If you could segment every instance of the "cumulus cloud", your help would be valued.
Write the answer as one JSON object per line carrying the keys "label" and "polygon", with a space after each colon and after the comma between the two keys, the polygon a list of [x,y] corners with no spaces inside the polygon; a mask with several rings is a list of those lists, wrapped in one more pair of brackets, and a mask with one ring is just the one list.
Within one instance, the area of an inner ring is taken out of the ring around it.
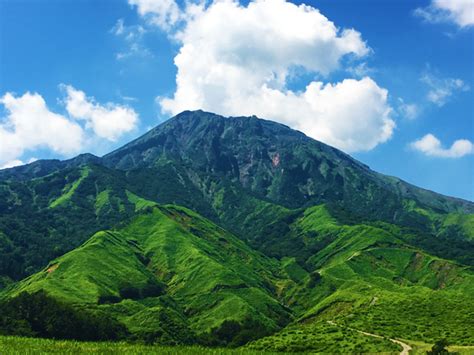
{"label": "cumulus cloud", "polygon": [[28,92],[21,96],[17,96],[12,93],[7,93],[0,98],[0,105],[4,107],[5,115],[0,117],[0,169],[6,168],[33,162],[37,159],[32,158],[27,161],[22,160],[23,153],[40,149],[46,149],[63,156],[70,156],[84,150],[91,140],[102,138],[113,141],[120,137],[121,135],[134,129],[138,121],[138,116],[132,108],[110,103],[103,105],[98,104],[93,99],[86,97],[85,93],[70,86],[60,85],[68,95],[64,101],[68,115],[64,115],[53,112],[49,109],[44,99],[40,94]]}
{"label": "cumulus cloud", "polygon": [[139,14],[146,17],[149,22],[165,30],[168,30],[176,24],[182,17],[182,13],[177,3],[173,0],[129,0],[129,4],[136,7]]}
{"label": "cumulus cloud", "polygon": [[261,117],[271,118],[288,125],[303,132],[312,137],[349,152],[369,150],[391,137],[395,124],[390,118],[391,109],[387,104],[387,91],[380,88],[371,78],[365,78],[361,80],[348,79],[336,84],[324,84],[320,82],[311,82],[302,93],[284,92],[264,86],[247,95],[241,95],[237,93],[227,102],[221,102],[228,107],[214,105],[211,109],[221,112],[243,115],[257,114]]}
{"label": "cumulus cloud", "polygon": [[287,83],[296,70],[324,77],[338,68],[343,57],[362,58],[371,52],[359,33],[353,29],[340,29],[316,9],[305,5],[296,5],[283,0],[267,0],[251,1],[246,7],[235,1],[215,1],[207,5],[189,5],[184,9],[170,5],[153,6],[160,1],[150,1],[129,0],[131,4],[136,5],[139,13],[149,19],[156,15],[160,19],[172,18],[172,21],[156,21],[158,26],[165,29],[182,46],[174,60],[178,70],[176,79],[177,89],[172,97],[156,98],[164,113],[176,114],[187,109],[202,109],[226,115],[256,115],[284,123],[302,131],[310,136],[349,152],[371,149],[390,138],[395,127],[387,97],[387,91],[379,86],[370,78],[365,76],[357,80],[348,79],[335,83],[311,82],[301,91],[288,90]]}
{"label": "cumulus cloud", "polygon": [[416,141],[411,143],[411,147],[416,150],[421,152],[428,156],[448,158],[459,158],[464,156],[470,154],[474,153],[474,146],[472,142],[465,139],[461,139],[457,140],[452,144],[450,148],[443,148],[443,147],[439,139],[432,134],[428,134]]}
{"label": "cumulus cloud", "polygon": [[467,91],[471,88],[463,80],[456,78],[439,78],[429,72],[425,72],[421,77],[421,81],[427,85],[429,89],[427,96],[428,101],[440,107],[444,106],[448,101],[456,92],[461,91]]}
{"label": "cumulus cloud", "polygon": [[42,96],[36,93],[31,93],[27,92],[22,96],[15,96],[11,93],[7,93],[0,98],[0,102],[4,107],[7,116],[0,118],[0,166],[13,165],[21,163],[18,158],[27,150],[31,150],[39,148],[46,148],[63,155],[69,155],[78,152],[82,146],[84,139],[84,133],[81,126],[65,117],[49,110]]}
{"label": "cumulus cloud", "polygon": [[415,9],[414,14],[429,23],[436,23],[451,22],[462,28],[469,27],[474,25],[474,2],[471,0],[433,0],[429,6]]}
{"label": "cumulus cloud", "polygon": [[107,139],[111,141],[115,141],[122,135],[134,129],[138,122],[138,116],[136,112],[129,107],[110,103],[103,105],[97,104],[93,98],[88,98],[84,92],[76,89],[68,85],[61,85],[67,95],[65,99],[66,109],[70,116],[76,119],[86,121],[86,128],[92,129],[97,136]]}

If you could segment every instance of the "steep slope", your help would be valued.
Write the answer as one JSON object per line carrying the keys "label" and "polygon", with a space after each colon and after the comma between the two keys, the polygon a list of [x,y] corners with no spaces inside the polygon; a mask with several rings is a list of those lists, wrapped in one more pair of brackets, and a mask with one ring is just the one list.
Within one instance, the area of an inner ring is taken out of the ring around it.
{"label": "steep slope", "polygon": [[66,161],[39,161],[26,166],[0,171],[0,292],[6,299],[41,290],[73,307],[103,314],[120,320],[135,338],[170,343],[239,344],[272,334],[250,345],[256,349],[335,350],[332,344],[338,344],[340,351],[391,351],[398,347],[391,342],[360,333],[431,342],[444,337],[454,344],[474,344],[474,339],[467,329],[474,328],[474,274],[474,204],[421,189],[394,178],[381,175],[345,154],[282,125],[252,117],[227,118],[200,111],[182,113],[120,149],[101,158],[85,155]]}
{"label": "steep slope", "polygon": [[[324,340],[328,335],[344,331],[350,333],[355,330],[387,337],[432,343],[445,337],[452,344],[469,345],[474,343],[474,337],[470,329],[474,329],[474,301],[471,296],[474,291],[474,274],[471,268],[429,255],[408,245],[387,229],[362,224],[351,226],[338,224],[323,205],[307,209],[291,226],[293,240],[306,238],[306,245],[319,245],[318,250],[306,258],[298,255],[291,259],[286,259],[283,266],[289,277],[302,280],[297,285],[291,284],[281,292],[284,302],[292,308],[299,317],[296,323],[280,332],[251,344],[254,349],[281,350],[286,349],[315,351],[329,345]],[[371,351],[363,349],[356,338],[352,351]],[[297,267],[303,264],[308,271]],[[335,351],[328,346],[327,351]]]}
{"label": "steep slope", "polygon": [[[415,187],[394,178],[375,173],[366,166],[340,151],[310,138],[281,124],[252,117],[235,117],[227,118],[200,111],[191,112],[186,111],[169,120],[138,139],[103,157],[103,163],[109,166],[129,171],[139,168],[153,168],[169,161],[182,164],[184,169],[198,175],[199,182],[205,185],[216,176],[240,183],[242,187],[260,197],[291,208],[323,202],[339,202],[355,211],[362,210],[364,216],[371,214],[397,221],[394,212],[403,200],[414,200],[418,205],[441,212],[474,212],[474,205],[470,202],[444,196]],[[385,204],[382,211],[377,211],[383,200]]]}
{"label": "steep slope", "polygon": [[266,226],[278,219],[280,228],[288,228],[289,211],[326,203],[332,214],[344,224],[382,221],[399,225],[406,229],[402,234],[410,237],[410,243],[437,255],[473,265],[472,251],[474,235],[472,224],[474,203],[444,196],[414,187],[395,178],[380,175],[343,153],[280,124],[251,117],[227,118],[200,111],[186,111],[162,124],[136,140],[102,158],[87,154],[62,162],[56,160],[38,161],[28,165],[0,171],[0,231],[3,236],[0,240],[0,277],[16,280],[38,270],[53,258],[78,246],[96,231],[112,227],[134,214],[133,206],[129,201],[127,191],[154,202],[178,204],[192,209],[257,247],[268,244],[260,241],[268,235]]}
{"label": "steep slope", "polygon": [[[224,320],[252,325],[255,334],[268,334],[284,326],[291,318],[291,312],[276,300],[274,284],[278,277],[278,264],[249,248],[238,239],[227,232],[189,210],[171,205],[164,207],[147,207],[129,224],[120,230],[98,232],[82,246],[54,260],[42,271],[19,283],[8,292],[10,298],[22,292],[46,291],[52,296],[71,303],[105,310],[125,323],[133,333],[154,332],[156,326],[164,328],[171,326],[181,329],[174,340],[184,339],[187,332],[202,337],[219,328]],[[168,337],[174,332],[170,329],[164,329]],[[164,323],[159,320],[163,317],[167,318]],[[167,325],[170,317],[174,321]]]}
{"label": "steep slope", "polygon": [[469,268],[428,254],[407,244],[389,229],[370,225],[342,225],[330,213],[326,206],[320,205],[306,209],[290,222],[290,234],[282,238],[304,239],[301,250],[310,249],[312,253],[293,253],[279,260],[271,259],[248,247],[239,239],[188,209],[172,205],[160,206],[130,193],[138,213],[130,222],[115,230],[98,232],[80,247],[50,262],[45,269],[9,288],[4,297],[15,297],[22,292],[47,291],[51,296],[85,309],[101,311],[123,323],[134,336],[164,343],[243,344],[250,340],[272,334],[248,346],[255,349],[326,351],[394,351],[398,347],[390,341],[371,337],[359,332],[367,332],[393,338],[430,342],[444,337],[452,344],[467,345],[474,343],[474,339],[469,330],[473,326],[474,302],[471,296],[474,291],[474,275]]}
{"label": "steep slope", "polygon": [[[266,236],[264,228],[289,210],[304,208],[325,202],[332,213],[344,223],[353,223],[382,221],[396,224],[413,231],[412,243],[438,254],[451,240],[462,241],[456,248],[459,252],[466,248],[464,241],[473,240],[474,229],[450,225],[444,220],[465,220],[465,215],[474,213],[474,204],[468,201],[447,197],[413,186],[398,179],[379,174],[340,151],[310,138],[283,125],[253,117],[235,117],[227,118],[200,111],[191,112],[187,111],[180,114],[123,147],[103,157],[102,163],[111,168],[125,171],[131,184],[137,183],[138,193],[148,199],[165,203],[175,203],[193,209],[253,244],[254,240]],[[467,253],[457,256],[458,260],[472,262],[471,257]]]}
{"label": "steep slope", "polygon": [[135,213],[135,205],[130,203],[123,172],[108,169],[91,163],[63,169],[41,177],[25,180],[0,181],[0,236],[0,270],[0,274],[14,280],[20,279],[36,271],[52,259],[78,246],[90,237],[96,231],[108,228],[128,219]]}

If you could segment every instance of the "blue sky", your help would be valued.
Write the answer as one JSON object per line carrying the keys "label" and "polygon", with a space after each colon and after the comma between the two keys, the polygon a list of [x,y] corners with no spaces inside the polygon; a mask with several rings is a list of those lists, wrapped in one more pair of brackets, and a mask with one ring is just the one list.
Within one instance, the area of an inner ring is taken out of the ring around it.
{"label": "blue sky", "polygon": [[201,108],[228,115],[252,114],[282,122],[348,152],[375,170],[441,193],[474,200],[474,33],[472,3],[446,0],[389,0],[385,1],[325,0],[289,3],[282,0],[234,3],[208,2],[203,6],[169,0],[3,1],[0,5],[0,166],[8,166],[44,158],[68,158],[84,151],[102,155],[136,137],[181,110]]}

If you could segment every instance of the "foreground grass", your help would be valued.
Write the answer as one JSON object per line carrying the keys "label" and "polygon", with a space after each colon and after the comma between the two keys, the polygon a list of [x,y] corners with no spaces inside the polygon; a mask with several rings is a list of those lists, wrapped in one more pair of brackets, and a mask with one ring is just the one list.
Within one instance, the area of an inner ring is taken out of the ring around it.
{"label": "foreground grass", "polygon": [[[426,355],[427,351],[431,350],[433,344],[429,344],[422,342],[418,341],[406,340],[402,340],[408,343],[412,346],[412,352],[410,352],[410,355]],[[463,355],[470,355],[474,354],[474,345],[468,346],[451,345],[447,347],[448,351],[456,354]]]}
{"label": "foreground grass", "polygon": [[388,339],[368,336],[354,330],[348,329],[324,322],[315,322],[308,324],[301,324],[290,326],[271,336],[254,341],[247,346],[248,349],[265,351],[270,350],[278,352],[282,351],[297,352],[308,352],[312,353],[319,352],[330,354],[337,353],[351,354],[370,353],[376,353],[397,354],[402,350],[401,346],[395,344]]}
{"label": "foreground grass", "polygon": [[0,354],[79,354],[83,353],[106,354],[193,354],[201,355],[226,354],[262,354],[262,352],[245,350],[240,350],[216,348],[209,348],[197,346],[171,346],[149,345],[137,344],[122,342],[84,342],[64,340],[58,340],[4,336],[0,336]]}
{"label": "foreground grass", "polygon": [[[7,336],[0,336],[0,354],[80,354],[84,353],[103,354],[196,354],[207,354],[211,355],[224,354],[234,355],[245,354],[268,354],[272,353],[255,349],[263,343],[257,341],[249,347],[241,349],[212,348],[197,346],[168,346],[136,344],[123,342],[84,342],[65,340],[56,340],[36,338],[31,338]],[[388,350],[386,346],[391,344],[385,344],[385,349],[383,350],[379,347],[373,347],[374,343],[369,348],[361,349],[354,349],[344,353],[369,353],[398,354],[398,349],[394,348]],[[425,355],[426,351],[430,350],[433,344],[429,344],[417,341],[402,340],[412,345],[413,349],[409,354],[414,355],[421,354]],[[474,354],[474,345],[472,346],[449,346],[447,350],[463,355]],[[334,343],[334,348],[325,350],[330,353],[339,352],[338,345]],[[308,352],[314,353],[314,349],[310,347],[304,350],[300,349],[293,349],[293,351]],[[279,346],[275,343],[276,347],[269,346],[268,349],[276,350]],[[276,351],[283,351],[282,347]],[[285,351],[291,351],[290,347]]]}

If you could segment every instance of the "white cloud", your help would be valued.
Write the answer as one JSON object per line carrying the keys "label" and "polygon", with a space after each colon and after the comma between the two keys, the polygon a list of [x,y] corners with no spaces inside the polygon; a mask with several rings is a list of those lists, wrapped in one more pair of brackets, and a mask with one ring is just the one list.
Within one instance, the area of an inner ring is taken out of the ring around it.
{"label": "white cloud", "polygon": [[453,95],[458,91],[466,91],[470,90],[470,87],[460,79],[454,78],[439,78],[428,72],[426,72],[421,76],[421,81],[427,85],[430,89],[428,92],[427,97],[428,101],[435,104],[440,107],[444,106]]}
{"label": "white cloud", "polygon": [[139,14],[146,17],[150,23],[160,27],[165,30],[169,30],[173,26],[180,20],[182,16],[182,12],[177,4],[174,0],[128,0],[129,4],[132,6],[136,6]]}
{"label": "white cloud", "polygon": [[66,91],[67,96],[65,100],[66,109],[70,116],[77,119],[86,121],[86,128],[91,128],[97,136],[107,139],[111,141],[115,141],[122,135],[134,129],[138,122],[138,116],[136,112],[128,106],[124,106],[111,103],[105,105],[101,105],[95,102],[94,98],[88,98],[83,91],[77,90],[74,87],[67,85],[60,86]]}
{"label": "white cloud", "polygon": [[[0,103],[4,108],[6,115],[0,118],[0,169],[25,164],[21,158],[25,152],[40,149],[48,149],[63,156],[69,156],[81,151],[91,142],[99,143],[96,138],[100,137],[113,141],[123,134],[135,128],[138,120],[138,115],[131,108],[110,103],[103,105],[96,104],[93,99],[87,98],[84,92],[75,89],[71,86],[61,85],[67,93],[65,103],[69,117],[50,111],[41,95],[37,93],[26,93],[22,96],[16,96],[9,92],[0,98]],[[30,163],[37,159],[31,158],[26,162]],[[85,127],[80,125],[81,120],[85,122]],[[89,127],[96,135],[91,134]]]}
{"label": "white cloud", "polygon": [[398,102],[399,100],[398,111],[401,116],[410,120],[416,119],[419,115],[421,113],[421,109],[420,106],[414,103],[406,103],[402,98],[398,98]]}
{"label": "white cloud", "polygon": [[[160,8],[154,7],[155,1],[138,1],[128,1],[137,6],[141,15],[167,18],[165,14],[173,13],[169,26],[157,25],[167,30],[182,46],[174,61],[178,71],[176,79],[177,89],[172,97],[156,98],[164,113],[176,114],[184,110],[202,109],[226,115],[256,115],[285,123],[311,136],[349,152],[371,149],[390,138],[395,126],[387,99],[387,92],[368,77],[357,80],[347,79],[337,83],[310,82],[303,91],[292,91],[287,88],[287,83],[296,68],[305,72],[324,76],[339,68],[341,59],[347,55],[360,59],[370,53],[370,49],[362,39],[360,33],[352,29],[339,29],[316,9],[305,5],[298,6],[283,0],[258,0],[243,6],[235,1],[216,1],[207,6],[201,5],[190,5],[180,13],[177,6],[167,6],[164,14],[160,17]],[[171,27],[179,22],[180,26]]]}
{"label": "white cloud", "polygon": [[134,56],[137,57],[153,57],[151,52],[144,44],[143,38],[147,31],[141,26],[124,26],[124,19],[119,19],[110,32],[116,36],[122,38],[124,42],[124,49],[116,54],[116,59],[121,60]]}
{"label": "white cloud", "polygon": [[24,161],[17,159],[10,161],[7,162],[2,165],[0,165],[0,170],[3,169],[11,168],[31,163],[36,161],[38,159],[36,158],[31,158],[25,163]]}
{"label": "white cloud", "polygon": [[457,140],[452,144],[450,148],[444,149],[439,139],[432,134],[428,134],[411,144],[412,148],[421,152],[428,156],[448,158],[459,158],[464,156],[470,154],[474,153],[474,147],[473,143],[465,139],[461,139]]}
{"label": "white cloud", "polygon": [[474,24],[474,0],[433,0],[429,6],[422,8],[417,8],[414,12],[415,15],[420,17],[426,21],[432,23],[452,22],[461,28],[473,26]]}
{"label": "white cloud", "polygon": [[114,26],[110,31],[112,33],[116,35],[116,36],[120,36],[124,34],[125,30],[124,21],[123,19],[119,19]]}
{"label": "white cloud", "polygon": [[23,161],[16,159],[15,160],[9,161],[0,166],[0,170],[3,169],[12,168],[18,166],[26,164]]}
{"label": "white cloud", "polygon": [[366,62],[362,62],[354,66],[350,66],[345,70],[350,74],[355,77],[360,78],[367,76],[376,71],[375,69],[368,66]]}
{"label": "white cloud", "polygon": [[0,165],[3,166],[7,164],[11,165],[20,162],[19,158],[25,151],[40,148],[47,148],[62,155],[69,155],[78,152],[82,146],[84,138],[83,130],[78,124],[69,120],[63,116],[50,111],[41,95],[27,92],[22,96],[16,97],[11,93],[7,93],[0,98],[0,102],[4,107],[7,114],[0,119]]}

